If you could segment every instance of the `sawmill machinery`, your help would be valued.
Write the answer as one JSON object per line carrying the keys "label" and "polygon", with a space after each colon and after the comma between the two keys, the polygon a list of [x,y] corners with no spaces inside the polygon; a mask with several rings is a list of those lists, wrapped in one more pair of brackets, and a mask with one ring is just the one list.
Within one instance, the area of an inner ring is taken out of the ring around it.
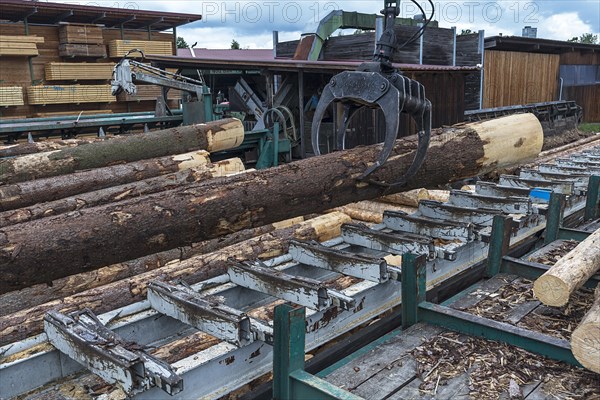
{"label": "sawmill machinery", "polygon": [[[158,85],[163,88],[163,95],[157,99],[156,112],[157,116],[167,115],[172,113],[167,104],[166,97],[166,91],[170,89],[182,90],[183,125],[207,122],[225,117],[228,111],[227,105],[213,105],[211,91],[199,74],[197,79],[192,78],[176,73],[169,72],[130,58],[132,54],[139,53],[143,59],[145,55],[142,50],[132,49],[125,56],[113,69],[112,92],[115,96],[122,92],[132,95],[137,93],[136,82],[146,83]],[[260,129],[255,129],[245,132],[244,142],[234,150],[213,155],[215,159],[231,157],[233,152],[243,152],[245,161],[252,164],[258,169],[266,168],[278,165],[280,160],[291,161],[291,150],[298,142],[293,116],[290,110],[282,105],[268,109],[262,109],[258,123]]]}
{"label": "sawmill machinery", "polygon": [[164,94],[157,99],[156,112],[157,116],[172,114],[167,104],[166,94],[169,89],[182,90],[183,125],[212,121],[213,117],[212,98],[210,89],[203,80],[198,80],[164,70],[130,58],[131,54],[140,53],[142,60],[145,56],[143,51],[139,49],[132,49],[115,65],[111,82],[113,97],[125,91],[128,95],[135,95],[137,91],[136,82],[160,85]]}
{"label": "sawmill machinery", "polygon": [[[333,150],[344,150],[346,130],[351,117],[362,107],[379,108],[383,111],[385,122],[385,135],[383,148],[376,161],[363,172],[359,179],[364,180],[385,163],[392,151],[399,132],[401,112],[411,116],[417,126],[418,148],[413,162],[397,182],[390,183],[369,181],[384,186],[402,186],[418,171],[424,161],[429,144],[431,129],[431,103],[425,96],[425,90],[422,84],[403,75],[393,64],[394,51],[420,37],[433,17],[435,5],[430,1],[432,9],[431,15],[424,23],[405,43],[397,46],[394,28],[396,18],[399,14],[399,1],[384,1],[384,9],[380,11],[384,16],[384,29],[381,37],[377,42],[376,49],[371,61],[363,63],[354,71],[345,71],[334,76],[324,88],[315,112],[312,128],[312,143],[314,154],[320,155],[322,146],[320,134],[321,121],[330,105],[343,105],[343,111],[334,142]],[[416,1],[411,0],[421,11],[425,15],[421,6]]]}

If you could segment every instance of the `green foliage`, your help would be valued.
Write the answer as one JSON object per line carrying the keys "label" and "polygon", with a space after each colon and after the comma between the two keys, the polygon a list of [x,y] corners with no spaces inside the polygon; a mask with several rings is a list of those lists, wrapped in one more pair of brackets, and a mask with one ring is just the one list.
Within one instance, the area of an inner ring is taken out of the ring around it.
{"label": "green foliage", "polygon": [[237,42],[234,38],[231,43],[231,44],[230,48],[233,49],[239,49],[241,48],[239,42]]}
{"label": "green foliage", "polygon": [[590,133],[600,133],[600,123],[584,123],[579,125],[578,129],[583,132]]}
{"label": "green foliage", "polygon": [[176,42],[177,48],[184,49],[182,48],[187,48],[189,47],[187,43],[183,37],[177,37],[177,38]]}
{"label": "green foliage", "polygon": [[585,33],[578,37],[574,37],[566,41],[570,42],[589,44],[598,44],[598,35],[594,35],[593,33]]}

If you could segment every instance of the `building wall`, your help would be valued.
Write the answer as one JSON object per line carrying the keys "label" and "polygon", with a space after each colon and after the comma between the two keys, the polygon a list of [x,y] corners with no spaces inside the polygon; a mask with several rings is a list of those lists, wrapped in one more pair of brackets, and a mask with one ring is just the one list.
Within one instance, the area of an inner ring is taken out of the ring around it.
{"label": "building wall", "polygon": [[486,50],[484,57],[484,91],[483,108],[497,107],[558,100],[558,86],[560,55],[556,54],[548,54]]}
{"label": "building wall", "polygon": [[[590,84],[574,86],[567,86],[563,87],[562,98],[566,100],[572,100],[584,108],[583,122],[600,122],[600,83],[594,84]],[[561,65],[583,65],[587,66],[592,65],[600,69],[600,53],[596,52],[594,53],[568,52],[560,55],[560,59]],[[600,73],[596,79],[600,79]]]}
{"label": "building wall", "polygon": [[[115,101],[111,103],[61,104],[41,105],[28,105],[26,88],[32,85],[27,58],[23,56],[1,57],[0,64],[0,86],[19,86],[23,87],[25,106],[11,106],[0,110],[1,118],[22,118],[31,117],[37,113],[44,113],[91,110],[105,110],[115,113],[145,111],[155,111],[155,101],[128,102]],[[36,84],[66,85],[73,84],[109,84],[109,81],[59,81],[45,82],[44,75],[45,64],[51,62],[84,62],[88,63],[118,61],[118,59],[80,59],[64,58],[59,56],[59,27],[55,25],[29,25],[29,34],[44,37],[44,43],[36,44],[40,55],[32,58],[34,77]],[[25,35],[25,27],[23,23],[0,23],[0,35]],[[124,38],[131,40],[148,40],[148,31],[124,30]],[[104,44],[106,44],[115,39],[121,39],[121,33],[119,29],[103,29]],[[172,34],[152,32],[151,40],[173,42]]]}

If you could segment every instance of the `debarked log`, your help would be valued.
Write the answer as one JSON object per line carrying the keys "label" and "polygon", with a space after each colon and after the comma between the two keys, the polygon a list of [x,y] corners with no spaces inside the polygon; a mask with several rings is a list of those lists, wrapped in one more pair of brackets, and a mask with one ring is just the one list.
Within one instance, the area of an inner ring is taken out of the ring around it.
{"label": "debarked log", "polygon": [[[90,269],[125,261],[172,248],[221,236],[229,233],[294,217],[322,211],[358,201],[376,198],[386,194],[422,187],[429,187],[485,173],[499,167],[529,162],[539,154],[543,140],[542,128],[533,114],[520,114],[488,121],[465,124],[445,129],[432,138],[427,157],[419,172],[403,187],[387,187],[357,180],[369,164],[375,160],[381,149],[380,145],[367,146],[311,158],[273,168],[225,178],[219,178],[178,189],[7,227],[0,229],[0,293],[78,273],[85,269]],[[397,140],[391,156],[384,166],[369,177],[373,180],[392,183],[400,177],[412,162],[417,144],[416,136]]]}

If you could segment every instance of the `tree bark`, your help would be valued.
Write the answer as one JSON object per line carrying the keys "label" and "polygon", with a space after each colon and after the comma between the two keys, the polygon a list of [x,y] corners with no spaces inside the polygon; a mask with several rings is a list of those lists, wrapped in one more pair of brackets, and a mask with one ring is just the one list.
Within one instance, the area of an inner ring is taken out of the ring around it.
{"label": "tree bark", "polygon": [[57,150],[67,147],[72,147],[102,141],[108,139],[109,137],[103,138],[68,139],[62,140],[50,140],[31,143],[22,143],[0,147],[0,158],[21,156],[24,155]]}
{"label": "tree bark", "polygon": [[128,261],[73,275],[55,280],[49,285],[44,283],[27,287],[17,291],[13,291],[0,295],[0,316],[11,314],[23,309],[30,308],[57,299],[70,296],[78,293],[163,267],[170,263],[182,261],[198,255],[210,253],[221,249],[271,232],[275,230],[289,228],[305,221],[302,217],[292,219],[256,228],[243,230],[223,237],[174,249]]}
{"label": "tree bark", "polygon": [[209,155],[205,150],[172,156],[144,160],[118,165],[78,172],[71,174],[0,186],[0,211],[12,210],[68,197],[79,194],[146,179],[192,168],[200,168],[210,163]]}
{"label": "tree bark", "polygon": [[571,346],[573,354],[578,361],[586,368],[592,371],[600,374],[600,285],[595,289],[595,300],[590,309],[583,318],[581,322],[573,332],[571,338]]}
{"label": "tree bark", "polygon": [[349,217],[339,213],[331,213],[288,228],[278,230],[205,255],[194,257],[182,262],[169,264],[164,267],[79,293],[75,295],[56,300],[11,314],[0,318],[0,347],[42,332],[44,315],[50,310],[56,310],[63,313],[89,308],[97,314],[103,313],[145,299],[148,281],[159,279],[167,281],[181,279],[190,285],[225,273],[231,257],[240,261],[274,257],[287,252],[289,239],[294,238],[301,240],[315,240],[324,241],[340,235],[341,224],[351,222]]}
{"label": "tree bark", "polygon": [[172,189],[212,178],[226,176],[244,171],[244,165],[239,158],[235,158],[217,162],[213,164],[209,163],[199,167],[181,171],[175,173],[108,188],[85,193],[49,202],[41,203],[19,209],[0,212],[0,228],[7,226],[39,219],[45,217],[61,214],[112,202],[120,201]]}
{"label": "tree bark", "polygon": [[242,143],[244,136],[244,131],[241,121],[231,118],[196,125],[184,126],[146,133],[128,135],[118,140],[111,140],[38,154],[32,154],[12,159],[0,160],[0,183],[12,183],[67,174],[79,171],[152,158],[163,157],[169,155],[179,154],[196,150],[218,151],[236,147]]}
{"label": "tree bark", "polygon": [[535,281],[533,287],[534,295],[543,303],[548,306],[561,307],[567,304],[571,294],[584,285],[586,281],[600,269],[600,229],[598,229],[562,258],[557,261],[554,266]]}
{"label": "tree bark", "polygon": [[[382,146],[373,145],[311,158],[278,167],[210,181],[174,190],[7,227],[0,229],[0,293],[56,279],[90,269],[221,236],[233,232],[311,213],[320,212],[353,202],[381,197],[388,188],[356,180],[377,157]],[[488,172],[501,166],[527,162],[536,157],[542,146],[543,134],[538,120],[532,114],[520,114],[489,121],[466,124],[446,129],[432,139],[427,158],[419,172],[403,187],[389,187],[391,193],[425,186],[433,186]],[[388,162],[369,178],[391,183],[399,178],[412,162],[417,143],[416,136],[398,140]],[[40,269],[40,259],[45,265]]]}

